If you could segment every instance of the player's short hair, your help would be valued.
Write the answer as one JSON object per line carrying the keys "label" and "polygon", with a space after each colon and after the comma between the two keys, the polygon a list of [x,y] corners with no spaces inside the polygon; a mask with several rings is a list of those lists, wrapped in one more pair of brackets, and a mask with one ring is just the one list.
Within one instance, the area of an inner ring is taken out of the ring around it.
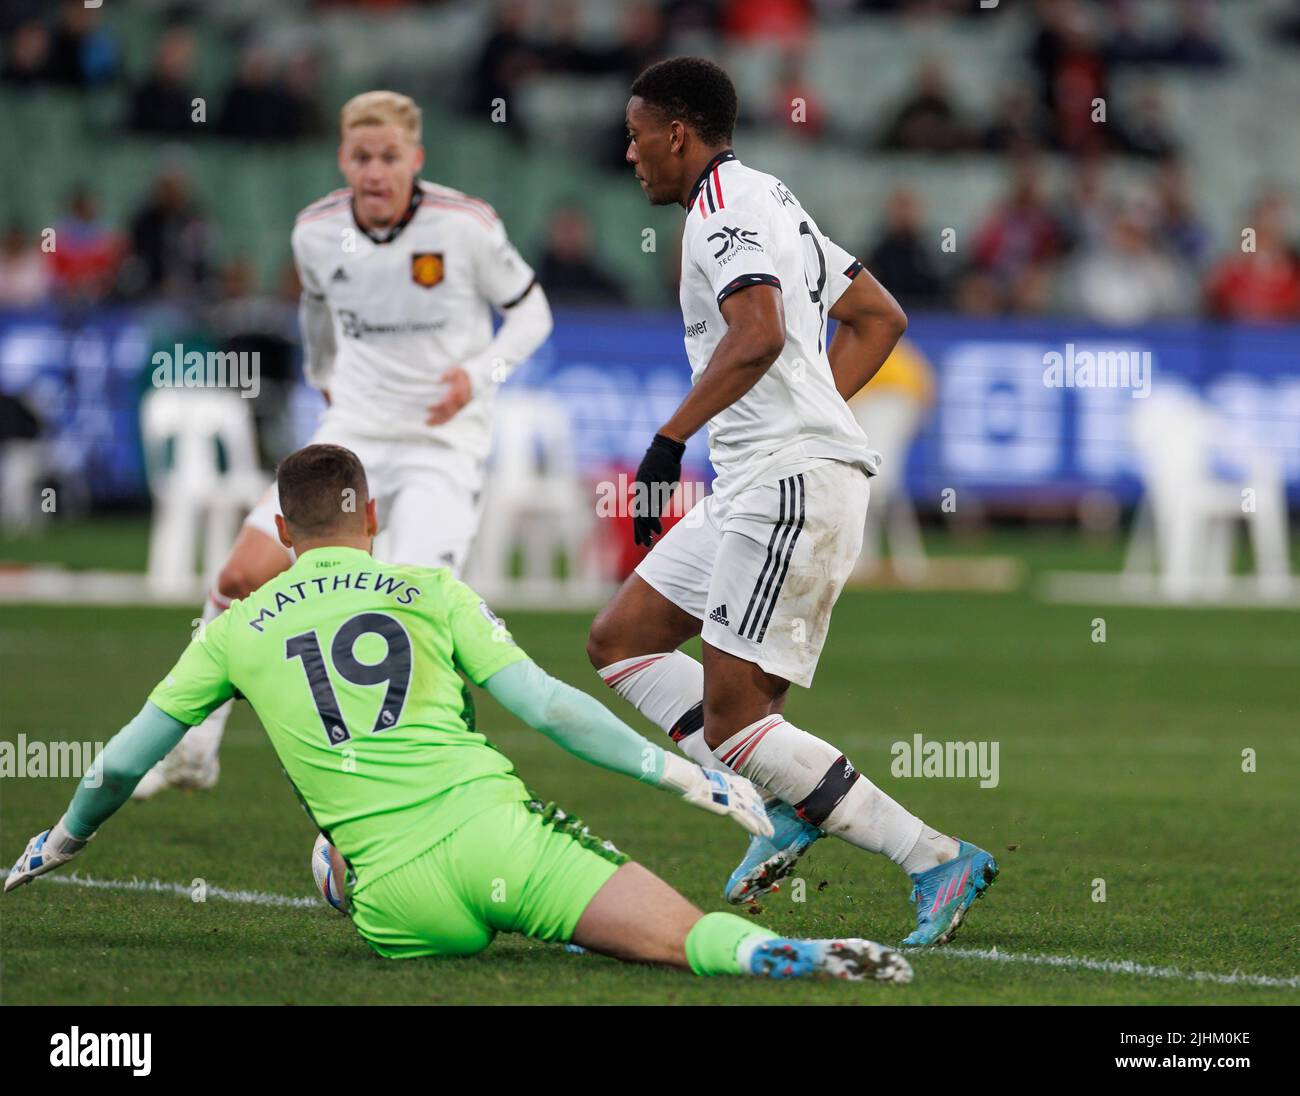
{"label": "player's short hair", "polygon": [[361,126],[375,126],[393,124],[404,130],[415,144],[421,142],[421,109],[412,99],[405,95],[387,90],[376,90],[357,95],[344,104],[340,113],[340,134],[345,137],[349,130]]}
{"label": "player's short hair", "polygon": [[680,119],[691,127],[706,145],[726,144],[731,141],[738,113],[738,99],[734,85],[727,73],[717,64],[705,58],[688,56],[667,59],[652,65],[639,75],[631,87],[631,95],[639,97],[669,120]]}
{"label": "player's short hair", "polygon": [[310,537],[319,537],[343,530],[363,521],[369,494],[365,471],[357,455],[345,447],[329,444],[311,444],[290,454],[281,460],[277,468],[276,477],[281,513],[293,532]]}

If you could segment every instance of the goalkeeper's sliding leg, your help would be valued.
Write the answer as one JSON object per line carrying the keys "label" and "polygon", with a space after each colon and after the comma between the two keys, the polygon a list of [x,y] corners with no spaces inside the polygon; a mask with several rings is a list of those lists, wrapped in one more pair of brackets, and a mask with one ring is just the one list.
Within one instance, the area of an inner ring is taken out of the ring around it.
{"label": "goalkeeper's sliding leg", "polygon": [[658,963],[688,969],[699,976],[740,975],[782,979],[813,977],[904,983],[912,981],[912,968],[899,952],[865,939],[808,940],[784,938],[730,911],[703,913],[669,885],[638,864],[629,863],[620,868],[587,905],[572,940],[586,949],[630,962]]}
{"label": "goalkeeper's sliding leg", "polygon": [[[266,504],[265,499],[243,525],[207,599],[199,621],[203,627],[222,613],[235,600],[243,598],[292,565],[293,558],[274,534],[254,522]],[[214,787],[219,775],[218,751],[233,702],[227,702],[213,712],[200,724],[191,729],[173,750],[141,779],[132,795],[134,800],[147,800],[167,787],[200,790]]]}
{"label": "goalkeeper's sliding leg", "polygon": [[703,913],[668,884],[589,831],[582,821],[535,800],[494,805],[480,811],[420,856],[350,894],[349,912],[360,934],[378,954],[390,958],[472,955],[485,949],[497,932],[515,932],[546,941],[571,943],[624,961],[668,965],[703,975],[745,975],[774,978],[819,977],[904,983],[912,979],[911,969],[901,953],[863,939],[801,940],[783,938],[743,917],[728,912]]}

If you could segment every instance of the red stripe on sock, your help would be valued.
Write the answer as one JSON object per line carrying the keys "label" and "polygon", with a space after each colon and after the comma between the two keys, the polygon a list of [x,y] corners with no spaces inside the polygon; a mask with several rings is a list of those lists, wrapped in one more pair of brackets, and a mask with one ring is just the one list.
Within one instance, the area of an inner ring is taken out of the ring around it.
{"label": "red stripe on sock", "polygon": [[666,656],[661,654],[649,657],[619,671],[604,681],[612,688],[634,674]]}
{"label": "red stripe on sock", "polygon": [[[775,726],[783,720],[778,716],[768,723],[756,728],[722,758],[723,762],[731,767],[736,768],[747,759],[752,750],[758,743],[756,739],[759,739]],[[738,757],[742,751],[746,751],[743,758]],[[739,758],[737,762],[733,762],[732,758]]]}

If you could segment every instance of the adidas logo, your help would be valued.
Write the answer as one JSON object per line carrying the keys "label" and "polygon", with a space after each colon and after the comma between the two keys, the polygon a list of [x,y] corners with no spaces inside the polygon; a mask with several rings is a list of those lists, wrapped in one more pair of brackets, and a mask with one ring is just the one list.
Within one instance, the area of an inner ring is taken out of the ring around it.
{"label": "adidas logo", "polygon": [[729,627],[729,621],[727,618],[727,609],[725,603],[713,609],[709,615],[709,619],[722,625]]}
{"label": "adidas logo", "polygon": [[334,272],[331,279],[332,282],[344,282],[350,280],[344,268],[340,265]]}

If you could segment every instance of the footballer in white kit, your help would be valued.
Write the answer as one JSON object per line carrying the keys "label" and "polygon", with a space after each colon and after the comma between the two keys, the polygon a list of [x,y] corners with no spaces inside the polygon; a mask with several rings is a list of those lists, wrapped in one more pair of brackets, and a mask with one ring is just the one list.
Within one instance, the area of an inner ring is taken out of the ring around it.
{"label": "footballer in white kit", "polygon": [[[928,827],[873,784],[837,747],[785,720],[783,709],[790,682],[809,687],[829,629],[832,609],[859,555],[870,484],[880,462],[846,403],[882,366],[907,324],[902,309],[851,254],[829,239],[783,181],[741,163],[730,146],[738,105],[734,87],[724,70],[706,59],[685,57],[653,64],[634,83],[626,112],[629,161],[649,202],[684,206],[680,298],[693,388],[655,436],[637,472],[633,524],[637,541],[654,547],[592,624],[587,653],[604,680],[674,738],[688,756],[739,772],[764,790],[775,835],[755,840],[723,890],[730,902],[746,902],[774,888],[810,846],[827,833],[894,860],[911,876],[917,921],[905,945],[945,944],[997,874],[991,854]],[[680,478],[685,441],[707,424],[714,491],[661,538],[660,506]],[[695,634],[702,637],[702,664],[676,649]],[[830,319],[839,325],[828,343]]]}
{"label": "footballer in white kit", "polygon": [[[367,470],[380,521],[374,555],[385,562],[448,568],[458,576],[478,528],[485,462],[491,445],[493,403],[497,387],[547,339],[552,327],[550,308],[532,270],[513,247],[498,216],[488,203],[418,177],[424,164],[419,107],[410,98],[387,90],[358,95],[341,108],[339,166],[348,184],[308,206],[297,217],[290,242],[301,285],[300,315],[306,380],[324,393],[328,406],[310,442],[339,444],[357,454]],[[205,622],[291,565],[293,556],[276,529],[279,500],[273,487],[247,518],[204,608]],[[230,708],[227,703],[191,732],[136,786],[135,798],[146,799],[165,787],[211,788],[218,776],[217,751]],[[493,313],[502,319],[494,333]]]}
{"label": "footballer in white kit", "polygon": [[[293,253],[303,290],[303,327],[313,332],[305,367],[309,383],[330,393],[331,401],[311,442],[340,444],[356,452],[373,477],[381,524],[376,553],[386,561],[461,571],[478,523],[478,501],[492,434],[492,404],[495,390],[519,355],[506,359],[493,344],[493,312],[507,313],[530,297],[545,302],[532,270],[507,239],[502,223],[489,204],[427,181],[416,181],[407,209],[397,223],[381,233],[359,225],[354,216],[351,189],[340,189],[308,207],[298,217],[292,236]],[[431,426],[426,410],[443,374],[454,365],[466,372],[474,397],[449,420]],[[273,489],[248,519],[273,537],[278,503]],[[543,341],[550,328],[535,327],[530,343]]]}
{"label": "footballer in white kit", "polygon": [[753,286],[770,286],[783,295],[786,337],[777,358],[744,395],[708,420],[710,456],[716,475],[711,494],[700,502],[701,513],[678,523],[636,569],[639,575],[669,600],[700,620],[706,641],[787,680],[808,688],[828,630],[832,606],[859,555],[870,482],[880,461],[838,390],[825,357],[827,314],[862,268],[855,258],[828,238],[779,179],[744,166],[729,148],[711,158],[691,191],[683,235],[680,298],[693,383],[702,377],[728,328],[721,309],[730,296]]}

